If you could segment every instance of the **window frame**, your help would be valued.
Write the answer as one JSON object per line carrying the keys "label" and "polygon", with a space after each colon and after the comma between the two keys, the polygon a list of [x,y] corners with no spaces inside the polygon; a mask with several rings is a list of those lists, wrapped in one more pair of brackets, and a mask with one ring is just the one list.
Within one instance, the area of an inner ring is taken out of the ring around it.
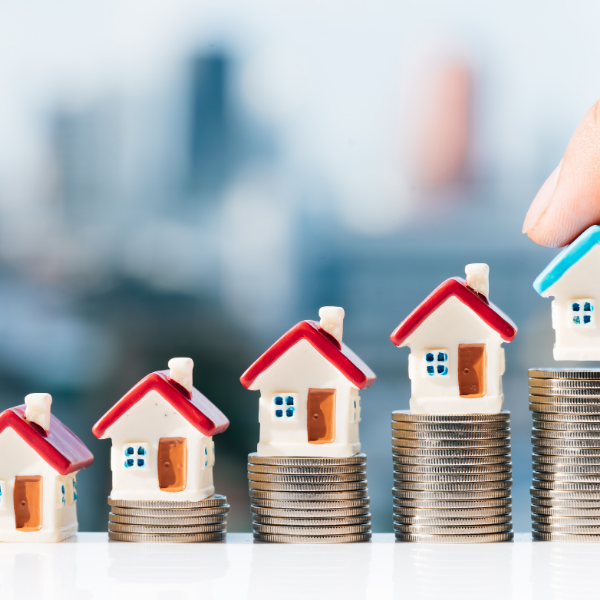
{"label": "window frame", "polygon": [[[150,463],[149,459],[150,455],[150,444],[145,442],[130,442],[123,445],[122,455],[122,459],[124,459],[123,468],[128,471],[146,471],[150,469]],[[126,452],[129,447],[134,447],[134,455],[126,454]],[[132,458],[133,456],[134,465],[127,465],[126,462]],[[143,460],[144,464],[140,467],[139,460]],[[140,455],[140,449],[145,451]]]}
{"label": "window frame", "polygon": [[[450,353],[448,349],[444,348],[438,348],[434,349],[423,350],[423,376],[427,378],[448,377],[450,370]],[[445,372],[440,373],[438,368],[442,364],[445,368]],[[445,360],[441,361],[439,360],[439,356],[442,352],[445,356]],[[433,360],[428,362],[427,358],[428,354],[433,354]],[[434,371],[432,374],[428,369],[429,365],[434,367]]]}
{"label": "window frame", "polygon": [[[278,422],[291,422],[298,421],[298,408],[299,394],[294,392],[278,392],[271,395],[271,421]],[[292,409],[293,414],[289,416],[288,411]],[[281,399],[282,403],[278,404],[276,399]],[[280,415],[276,414],[279,410],[283,413]],[[290,398],[293,402],[289,402]]]}
{"label": "window frame", "polygon": [[[591,329],[596,328],[596,301],[592,298],[573,298],[568,301],[568,326],[571,328],[580,328]],[[577,323],[574,319],[586,317],[584,316],[590,316],[590,323],[581,322]],[[587,311],[584,309],[586,304],[591,304],[591,310]],[[575,304],[579,305],[579,309],[575,310],[574,307]]]}
{"label": "window frame", "polygon": [[57,508],[61,509],[67,506],[67,483],[63,477],[59,477],[56,479],[57,485],[57,491],[56,496]]}

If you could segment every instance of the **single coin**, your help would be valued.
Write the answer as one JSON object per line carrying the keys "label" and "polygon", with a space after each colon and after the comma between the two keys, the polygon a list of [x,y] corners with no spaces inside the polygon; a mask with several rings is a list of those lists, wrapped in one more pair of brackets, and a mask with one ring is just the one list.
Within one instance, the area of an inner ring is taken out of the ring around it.
{"label": "single coin", "polygon": [[600,483],[600,475],[596,474],[580,473],[544,472],[534,468],[533,475],[536,480],[578,483]]}
{"label": "single coin", "polygon": [[587,447],[583,448],[579,447],[550,447],[546,445],[541,445],[533,444],[533,453],[539,455],[546,455],[558,457],[600,457],[600,448],[593,448]]}
{"label": "single coin", "polygon": [[315,536],[279,535],[262,534],[254,532],[253,536],[255,541],[272,543],[313,544],[329,544],[346,543],[369,542],[371,539],[371,532],[369,531],[361,534],[349,535]]}
{"label": "single coin", "polygon": [[367,496],[352,500],[344,500],[324,502],[320,501],[287,501],[269,500],[255,497],[253,500],[253,506],[268,509],[279,509],[287,511],[301,510],[305,510],[309,512],[318,511],[357,510],[362,510],[369,513],[370,498]]}
{"label": "single coin", "polygon": [[394,470],[394,481],[404,481],[420,483],[475,483],[493,481],[505,481],[511,479],[512,475],[512,471],[493,472],[487,472],[476,474],[418,473],[410,473],[398,470]]}
{"label": "single coin", "polygon": [[428,431],[392,430],[392,439],[422,440],[463,441],[483,440],[510,439],[511,429],[495,429],[487,431]]}
{"label": "single coin", "polygon": [[394,455],[393,460],[394,465],[404,465],[416,467],[445,467],[468,468],[472,467],[479,468],[486,468],[489,466],[496,466],[504,468],[512,464],[510,455],[503,455],[479,457],[468,457],[464,458],[456,457],[421,457]]}
{"label": "single coin", "polygon": [[171,518],[167,517],[133,517],[116,514],[111,512],[109,515],[109,522],[115,523],[137,525],[156,525],[172,527],[175,526],[185,526],[189,525],[196,526],[210,524],[226,524],[227,520],[226,517],[210,516],[212,517],[175,517]]}
{"label": "single coin", "polygon": [[560,423],[562,422],[591,423],[600,423],[600,414],[561,414],[549,412],[533,412],[532,415],[534,420],[547,421]]}
{"label": "single coin", "polygon": [[546,481],[538,479],[534,474],[533,483],[533,487],[540,489],[544,489],[558,491],[560,490],[565,491],[593,491],[600,492],[600,484],[592,483],[582,483],[558,481]]}
{"label": "single coin", "polygon": [[444,527],[479,527],[504,524],[511,524],[512,529],[512,519],[511,514],[501,516],[489,517],[491,516],[477,518],[469,517],[454,518],[411,516],[394,513],[394,525],[398,525],[402,527],[409,526]]}
{"label": "single coin", "polygon": [[417,525],[402,525],[394,523],[394,532],[407,533],[441,535],[471,535],[503,533],[512,530],[512,524],[510,523],[491,525],[486,525],[463,527],[458,526],[448,527],[425,526]]}
{"label": "single coin", "polygon": [[253,504],[257,504],[256,500],[261,500],[295,501],[306,502],[315,501],[319,502],[328,501],[353,500],[361,498],[368,498],[368,489],[342,492],[284,492],[257,490],[250,488],[250,496],[253,500]]}
{"label": "single coin", "polygon": [[512,479],[504,481],[499,481],[472,483],[419,483],[394,480],[396,490],[400,489],[418,491],[462,492],[507,489],[512,488]]}
{"label": "single coin", "polygon": [[557,379],[566,380],[568,379],[577,380],[593,379],[600,380],[600,369],[593,368],[585,369],[562,369],[540,368],[533,368],[528,370],[529,378],[550,379]]}
{"label": "single coin", "polygon": [[546,387],[553,388],[551,387],[574,388],[600,388],[600,380],[581,380],[549,379],[529,378],[529,387]]}
{"label": "single coin", "polygon": [[176,509],[201,508],[207,508],[225,505],[227,504],[227,497],[216,494],[208,498],[196,502],[188,501],[162,501],[140,500],[114,500],[108,497],[108,505],[126,508],[163,509],[171,508]]}
{"label": "single coin", "polygon": [[287,518],[263,516],[254,513],[253,517],[254,523],[258,523],[262,525],[279,526],[286,526],[295,527],[300,529],[331,526],[335,527],[368,524],[370,529],[371,518],[370,514],[364,516],[331,518],[303,519]]}
{"label": "single coin", "polygon": [[511,472],[512,467],[511,462],[506,462],[502,464],[473,465],[440,466],[422,465],[407,465],[394,461],[394,472],[427,474],[468,475],[475,475],[493,473]]}
{"label": "single coin", "polygon": [[432,458],[485,458],[493,456],[500,456],[510,458],[510,446],[478,448],[468,448],[463,446],[458,448],[421,448],[399,447],[393,447],[392,452],[393,456],[421,457]]}
{"label": "single coin", "polygon": [[501,421],[473,422],[469,423],[441,422],[426,423],[402,421],[392,421],[391,426],[393,430],[411,431],[440,432],[472,432],[476,431],[483,432],[494,430],[509,430],[509,420]]}
{"label": "single coin", "polygon": [[595,543],[600,542],[600,535],[591,535],[587,534],[583,535],[579,535],[555,533],[545,533],[534,531],[533,530],[532,537],[534,541],[549,541],[572,542],[576,542]]}
{"label": "single coin", "polygon": [[592,500],[568,500],[561,498],[546,498],[532,497],[532,509],[540,507],[563,509],[570,509],[574,508],[581,509],[597,509],[600,505],[599,498]]}
{"label": "single coin", "polygon": [[566,422],[546,421],[534,419],[533,422],[533,426],[539,430],[570,431],[581,431],[596,432],[597,435],[600,435],[600,422],[582,422],[572,421]]}
{"label": "single coin", "polygon": [[393,498],[393,506],[403,510],[415,509],[416,510],[505,510],[510,511],[512,507],[512,498],[510,496],[502,498],[489,498],[478,500],[469,499],[461,500],[414,500],[396,497]]}
{"label": "single coin", "polygon": [[417,491],[405,489],[392,488],[393,497],[414,500],[442,500],[447,501],[468,500],[472,501],[479,500],[488,500],[494,498],[510,498],[510,489],[505,488],[503,489],[479,491]]}
{"label": "single coin", "polygon": [[511,530],[510,532],[488,535],[444,535],[422,534],[411,534],[396,532],[395,537],[397,541],[408,542],[442,543],[455,544],[493,543],[513,541],[515,535]]}
{"label": "single coin", "polygon": [[304,520],[325,519],[330,520],[343,519],[351,517],[364,517],[368,516],[370,520],[369,507],[348,509],[328,510],[297,510],[264,508],[256,505],[251,505],[251,511],[254,515],[258,515],[263,517],[288,518],[297,520],[306,519]]}
{"label": "single coin", "polygon": [[576,430],[564,431],[549,430],[533,428],[532,431],[532,435],[537,438],[542,439],[596,439],[600,440],[600,432],[596,431],[588,431]]}
{"label": "single coin", "polygon": [[[533,445],[536,446],[540,445],[551,448],[562,448],[566,447],[581,448],[600,448],[600,439],[568,439],[546,438],[542,438],[532,435],[531,440]],[[536,453],[537,449],[535,449]]]}
{"label": "single coin", "polygon": [[423,448],[476,448],[499,447],[505,447],[509,452],[510,446],[510,439],[505,438],[495,439],[467,440],[433,439],[420,439],[392,438],[392,445],[396,447]]}
{"label": "single coin", "polygon": [[570,474],[575,475],[579,474],[588,475],[595,475],[600,477],[600,464],[592,465],[588,465],[554,464],[550,465],[533,461],[533,466],[536,473],[545,474],[555,474],[559,475],[564,474]]}
{"label": "single coin", "polygon": [[511,517],[511,505],[495,508],[475,508],[455,509],[437,508],[439,509],[410,508],[394,505],[394,515],[398,520],[402,520],[400,517],[439,518],[444,520],[453,519],[476,519],[499,518]]}
{"label": "single coin", "polygon": [[275,483],[254,481],[250,481],[251,489],[255,490],[274,491],[303,492],[340,492],[356,490],[367,490],[367,481],[365,481],[340,483],[323,483],[319,484],[299,483]]}
{"label": "single coin", "polygon": [[162,534],[166,535],[177,534],[193,534],[200,533],[223,532],[226,530],[226,523],[198,526],[163,527],[157,526],[127,525],[123,524],[108,522],[108,530],[114,532],[149,534]]}
{"label": "single coin", "polygon": [[569,414],[593,414],[600,415],[600,405],[578,404],[567,404],[535,403],[529,402],[529,409],[534,412],[541,412],[562,414],[560,413]]}
{"label": "single coin", "polygon": [[186,543],[215,542],[225,540],[226,536],[226,532],[218,532],[199,534],[181,534],[159,535],[149,535],[125,533],[109,531],[108,536],[110,540],[117,541],[144,543]]}
{"label": "single coin", "polygon": [[323,527],[293,527],[265,525],[255,522],[253,524],[253,530],[257,533],[277,535],[321,536],[340,535],[351,535],[370,532],[371,528],[370,524],[355,525],[349,526]]}
{"label": "single coin", "polygon": [[530,396],[542,396],[565,397],[586,397],[592,399],[600,394],[600,388],[581,388],[547,387],[543,388],[539,387],[529,387],[529,392]]}
{"label": "single coin", "polygon": [[226,517],[230,509],[230,505],[226,504],[217,507],[198,509],[131,509],[114,506],[111,507],[112,513],[125,516],[134,517],[147,517],[158,518],[163,517],[170,518],[181,517],[185,518],[198,517],[221,516]]}
{"label": "single coin", "polygon": [[600,455],[591,457],[587,456],[557,456],[534,454],[532,458],[534,464],[546,465],[575,466],[585,466],[600,467]]}
{"label": "single coin", "polygon": [[366,481],[365,473],[333,475],[287,475],[256,473],[248,472],[248,479],[253,482],[289,483],[298,484],[326,484],[333,483],[362,482]]}
{"label": "single coin", "polygon": [[586,412],[594,412],[594,407],[599,407],[598,398],[592,398],[588,396],[567,396],[535,395],[529,394],[529,400],[530,404],[534,404],[538,403],[546,406],[550,406],[553,410],[557,412],[555,407],[566,406],[579,407],[583,408],[587,407],[593,409]]}
{"label": "single coin", "polygon": [[571,525],[573,526],[545,525],[534,521],[532,524],[532,530],[541,533],[553,533],[576,534],[587,534],[600,536],[600,526],[595,527],[591,526],[579,526]]}
{"label": "single coin", "polygon": [[598,501],[600,504],[600,495],[597,491],[579,490],[545,489],[530,487],[530,493],[533,498],[564,500],[587,501]]}
{"label": "single coin", "polygon": [[536,514],[532,514],[532,522],[543,525],[550,526],[560,526],[558,527],[569,526],[586,527],[590,526],[600,530],[600,518],[588,517],[559,516],[553,515],[548,516]]}
{"label": "single coin", "polygon": [[365,454],[361,453],[348,457],[342,457],[338,458],[328,457],[265,457],[259,456],[255,453],[248,454],[248,462],[252,464],[283,466],[314,467],[327,466],[362,464],[366,463],[367,458]]}
{"label": "single coin", "polygon": [[561,507],[549,507],[534,505],[532,505],[532,519],[539,521],[540,516],[572,517],[581,517],[596,518],[600,520],[600,505],[596,508],[583,508]]}
{"label": "single coin", "polygon": [[416,422],[427,422],[431,423],[440,422],[448,422],[465,423],[491,421],[505,421],[510,419],[510,411],[503,411],[499,413],[489,414],[448,415],[413,414],[408,410],[392,411],[392,420],[397,421]]}
{"label": "single coin", "polygon": [[366,463],[361,463],[353,465],[313,467],[315,466],[304,467],[292,466],[285,466],[263,465],[248,463],[248,471],[255,473],[286,475],[299,475],[303,476],[308,475],[315,475],[324,476],[360,473],[366,474]]}

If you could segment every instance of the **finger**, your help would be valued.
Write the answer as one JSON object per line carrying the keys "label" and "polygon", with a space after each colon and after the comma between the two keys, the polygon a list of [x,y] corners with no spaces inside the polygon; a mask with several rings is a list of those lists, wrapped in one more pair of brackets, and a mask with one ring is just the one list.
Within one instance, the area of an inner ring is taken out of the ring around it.
{"label": "finger", "polygon": [[534,200],[525,219],[523,230],[535,242],[541,245],[551,247],[559,247],[569,244],[591,225],[600,223],[600,101],[593,106],[580,123],[569,143],[560,165],[544,184]]}

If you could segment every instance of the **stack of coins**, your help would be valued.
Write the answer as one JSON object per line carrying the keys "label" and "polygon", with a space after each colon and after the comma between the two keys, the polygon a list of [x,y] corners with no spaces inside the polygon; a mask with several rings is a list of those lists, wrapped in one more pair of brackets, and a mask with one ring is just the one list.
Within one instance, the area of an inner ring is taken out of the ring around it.
{"label": "stack of coins", "polygon": [[406,411],[394,411],[392,415],[392,435],[394,470],[394,527],[396,539],[400,541],[450,543],[473,543],[509,541],[513,539],[511,508],[512,466],[510,452],[510,413],[461,415],[413,415]]}
{"label": "stack of coins", "polygon": [[533,413],[532,441],[533,445],[532,526],[534,540],[591,541],[600,541],[600,369],[529,369],[529,390],[530,408]]}
{"label": "stack of coins", "polygon": [[253,453],[249,455],[248,473],[253,521],[254,539],[258,541],[281,543],[343,543],[369,541],[371,537],[371,520],[366,475],[366,455],[360,454],[346,458],[260,457]]}
{"label": "stack of coins", "polygon": [[110,540],[134,542],[168,542],[173,543],[221,541],[225,539],[227,519],[229,508],[226,496],[216,495],[197,502],[177,501],[154,501],[114,500],[109,497],[108,501],[111,511],[109,515],[108,531]]}

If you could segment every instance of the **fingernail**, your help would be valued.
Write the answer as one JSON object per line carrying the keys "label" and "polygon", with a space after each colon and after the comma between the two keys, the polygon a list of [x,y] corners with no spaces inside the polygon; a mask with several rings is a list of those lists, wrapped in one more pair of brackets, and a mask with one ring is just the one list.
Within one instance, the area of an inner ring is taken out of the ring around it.
{"label": "fingernail", "polygon": [[551,203],[553,195],[560,173],[562,165],[562,159],[558,166],[543,184],[531,205],[524,221],[522,233],[526,233],[534,227],[538,225]]}

